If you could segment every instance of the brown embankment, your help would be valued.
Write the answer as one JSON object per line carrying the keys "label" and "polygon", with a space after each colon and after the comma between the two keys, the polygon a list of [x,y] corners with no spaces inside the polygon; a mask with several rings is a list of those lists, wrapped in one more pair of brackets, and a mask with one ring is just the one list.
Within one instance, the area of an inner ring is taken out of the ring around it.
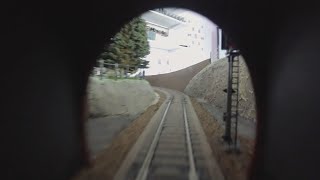
{"label": "brown embankment", "polygon": [[177,90],[183,92],[186,87],[191,79],[199,72],[205,67],[210,64],[210,58],[209,60],[205,60],[192,66],[186,68],[181,70],[165,74],[154,75],[150,76],[146,76],[146,79],[152,86],[161,87]]}

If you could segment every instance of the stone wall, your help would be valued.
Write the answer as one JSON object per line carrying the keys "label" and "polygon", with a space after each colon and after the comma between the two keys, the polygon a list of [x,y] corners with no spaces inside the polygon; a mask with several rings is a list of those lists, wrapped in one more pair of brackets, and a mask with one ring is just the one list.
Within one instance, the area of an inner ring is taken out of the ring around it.
{"label": "stone wall", "polygon": [[[190,96],[202,99],[215,106],[220,112],[226,112],[227,94],[222,90],[227,88],[228,62],[226,58],[214,62],[205,68],[192,78],[192,79],[185,89],[184,92]],[[255,98],[250,75],[247,68],[245,63],[242,57],[240,59],[240,69],[239,100],[239,115],[244,118],[255,122],[256,118]]]}

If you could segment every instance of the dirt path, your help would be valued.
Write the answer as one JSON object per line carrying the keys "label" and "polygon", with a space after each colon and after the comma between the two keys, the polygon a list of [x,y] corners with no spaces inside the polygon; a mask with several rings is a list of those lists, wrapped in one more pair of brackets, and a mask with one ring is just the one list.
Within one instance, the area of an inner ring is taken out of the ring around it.
{"label": "dirt path", "polygon": [[76,180],[101,180],[112,179],[114,175],[117,171],[121,164],[123,160],[144,129],[147,124],[154,114],[165,100],[165,94],[159,91],[156,92],[161,96],[157,104],[151,106],[143,113],[136,119],[125,129],[120,132],[112,141],[108,148],[107,148],[100,153],[92,163],[91,167],[84,169],[73,179]]}

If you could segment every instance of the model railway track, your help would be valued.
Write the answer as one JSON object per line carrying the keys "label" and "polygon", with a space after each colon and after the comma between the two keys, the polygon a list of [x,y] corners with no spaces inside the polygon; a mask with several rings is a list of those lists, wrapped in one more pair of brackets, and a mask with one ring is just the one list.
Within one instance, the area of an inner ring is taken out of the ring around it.
{"label": "model railway track", "polygon": [[[195,162],[192,145],[191,139],[190,126],[188,120],[186,106],[186,101],[185,96],[176,97],[176,102],[173,95],[170,99],[164,112],[153,139],[141,166],[135,179],[138,180],[157,179],[168,178],[168,176],[175,179],[179,178],[183,179],[198,180],[198,175],[196,171]],[[175,113],[182,113],[181,118],[167,118],[168,111],[170,110],[174,111],[178,109],[170,109],[173,103],[176,106],[180,104],[181,108],[181,111]],[[175,155],[182,159],[175,159],[178,161],[173,163]],[[182,157],[178,154],[184,154],[188,157]],[[163,151],[164,147],[168,149]],[[168,159],[172,157],[172,160]]]}
{"label": "model railway track", "polygon": [[126,157],[115,177],[115,180],[188,180],[206,180],[213,179],[222,180],[224,179],[211,154],[210,148],[206,141],[204,132],[202,130],[190,101],[187,96],[180,92],[165,89],[168,98],[166,102],[162,105],[152,118],[142,134]]}

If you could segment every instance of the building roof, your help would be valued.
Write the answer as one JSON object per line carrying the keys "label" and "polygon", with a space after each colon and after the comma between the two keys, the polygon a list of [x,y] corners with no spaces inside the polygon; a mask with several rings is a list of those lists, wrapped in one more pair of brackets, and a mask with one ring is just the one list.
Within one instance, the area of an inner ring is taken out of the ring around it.
{"label": "building roof", "polygon": [[177,15],[182,12],[183,12],[183,10],[172,8],[173,9],[167,8],[166,9],[162,9],[150,10],[145,13],[141,16],[146,22],[151,24],[156,25],[163,28],[170,29],[171,29],[179,25],[183,25],[186,24],[185,21],[184,17]]}

